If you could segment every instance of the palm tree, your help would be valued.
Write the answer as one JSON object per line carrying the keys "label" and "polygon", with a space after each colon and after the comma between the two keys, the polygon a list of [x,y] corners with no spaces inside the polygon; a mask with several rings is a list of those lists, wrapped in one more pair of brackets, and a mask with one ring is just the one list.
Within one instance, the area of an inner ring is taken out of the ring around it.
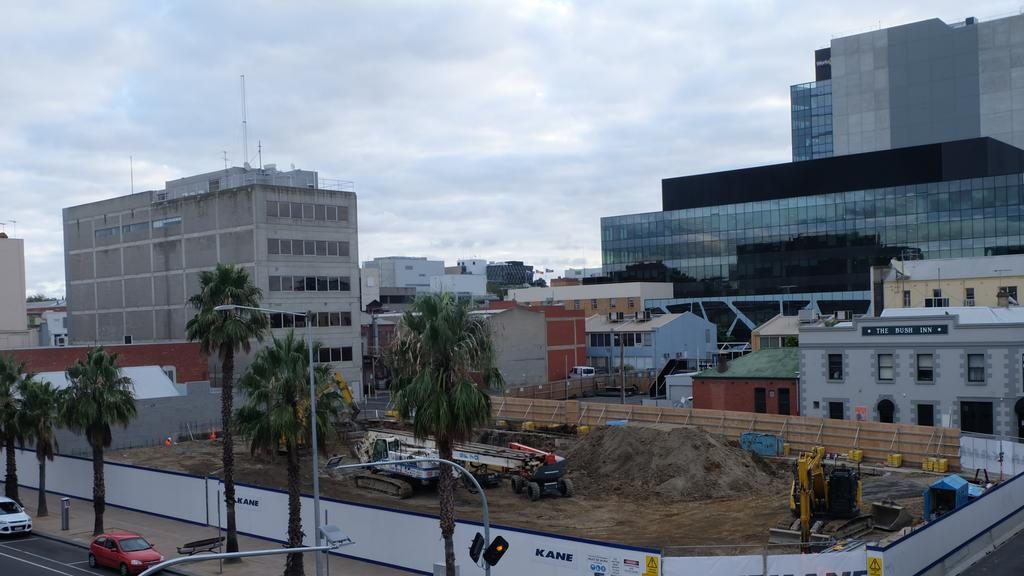
{"label": "palm tree", "polygon": [[58,420],[67,428],[77,433],[84,433],[93,453],[93,471],[94,475],[93,500],[95,518],[94,535],[104,532],[103,515],[105,510],[104,449],[112,443],[111,426],[118,424],[126,427],[137,415],[132,382],[129,378],[122,375],[117,363],[117,353],[108,353],[102,346],[88,351],[85,362],[79,359],[67,371],[69,386],[59,392]]}
{"label": "palm tree", "polygon": [[[489,326],[483,318],[470,314],[467,302],[461,302],[449,293],[419,296],[401,320],[398,333],[387,355],[386,362],[392,373],[392,390],[397,408],[403,418],[411,418],[416,438],[433,437],[441,459],[451,460],[454,442],[471,439],[474,428],[487,423],[490,417],[490,397],[476,382],[497,390],[504,383],[495,363],[495,351]],[[454,505],[455,476],[451,467],[445,464],[441,468],[439,484],[440,526],[444,541],[447,576],[454,576],[454,552],[452,538],[455,526]]]}
{"label": "palm tree", "polygon": [[58,449],[55,431],[58,420],[58,392],[49,382],[28,378],[23,381],[20,389],[21,403],[19,426],[27,439],[34,442],[39,469],[38,499],[37,516],[43,517],[48,515],[46,499],[46,460],[53,460]]}
{"label": "palm tree", "polygon": [[[251,454],[273,455],[282,446],[287,452],[288,502],[288,543],[290,547],[302,546],[303,536],[301,517],[301,470],[299,450],[302,445],[309,445],[311,438],[308,395],[308,354],[305,342],[289,331],[283,338],[274,338],[271,345],[259,351],[254,360],[238,384],[245,394],[246,402],[236,413],[238,432],[249,440]],[[341,411],[341,395],[331,387],[329,365],[318,365],[316,371],[318,400],[316,420],[319,444],[323,444],[329,422]],[[301,554],[289,554],[286,560],[284,576],[300,576],[304,574]]]}
{"label": "palm tree", "polygon": [[239,314],[218,312],[215,307],[223,305],[258,307],[262,298],[262,292],[251,281],[247,272],[239,266],[220,264],[213,270],[200,272],[200,291],[189,298],[189,303],[197,313],[186,324],[187,339],[199,342],[204,355],[217,354],[221,362],[221,383],[222,447],[224,495],[226,510],[226,552],[238,552],[237,530],[235,516],[235,488],[233,479],[234,465],[232,428],[234,368],[235,351],[250,352],[252,340],[261,341],[268,324],[266,316],[255,311]]}
{"label": "palm tree", "polygon": [[7,497],[19,502],[15,444],[23,439],[18,420],[20,405],[19,387],[25,376],[24,364],[17,362],[13,355],[0,356],[0,433],[6,458],[5,493]]}

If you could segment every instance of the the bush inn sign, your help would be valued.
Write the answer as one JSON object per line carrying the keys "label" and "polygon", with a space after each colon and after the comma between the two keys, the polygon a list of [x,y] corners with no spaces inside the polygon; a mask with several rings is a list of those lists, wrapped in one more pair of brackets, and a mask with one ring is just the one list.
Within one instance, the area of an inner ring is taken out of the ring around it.
{"label": "the bush inn sign", "polygon": [[912,335],[916,336],[925,335],[937,335],[948,334],[948,325],[913,325],[909,326],[862,326],[862,336],[889,336]]}

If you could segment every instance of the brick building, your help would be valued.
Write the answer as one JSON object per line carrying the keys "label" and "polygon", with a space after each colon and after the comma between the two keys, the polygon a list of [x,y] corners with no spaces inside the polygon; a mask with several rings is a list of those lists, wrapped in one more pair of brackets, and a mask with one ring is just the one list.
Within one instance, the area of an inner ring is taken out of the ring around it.
{"label": "brick building", "polygon": [[799,367],[800,357],[798,348],[777,348],[761,350],[727,362],[720,362],[717,367],[699,373],[693,377],[693,402],[695,408],[791,415],[799,415]]}
{"label": "brick building", "polygon": [[564,380],[573,366],[586,365],[587,357],[586,318],[582,310],[570,310],[560,305],[545,305],[539,304],[526,306],[510,301],[496,301],[489,304],[489,311],[519,308],[543,315],[545,328],[544,339],[547,382]]}
{"label": "brick building", "polygon": [[[144,366],[161,366],[174,383],[187,383],[209,381],[209,365],[207,357],[201,353],[199,343],[158,343],[151,344],[113,345],[104,347],[110,352],[118,354],[118,363],[121,368]],[[27,371],[32,373],[65,371],[79,359],[84,360],[92,346],[71,346],[69,347],[25,348],[2,351],[0,354],[12,354],[17,361],[25,363]]]}

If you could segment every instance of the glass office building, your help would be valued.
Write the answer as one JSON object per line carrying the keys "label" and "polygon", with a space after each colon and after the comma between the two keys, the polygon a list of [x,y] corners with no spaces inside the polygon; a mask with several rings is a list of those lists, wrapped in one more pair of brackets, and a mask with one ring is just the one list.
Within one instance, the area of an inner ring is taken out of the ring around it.
{"label": "glass office building", "polygon": [[741,319],[740,334],[785,308],[791,313],[810,304],[826,314],[838,309],[865,314],[870,303],[869,267],[888,263],[891,258],[939,258],[1024,253],[1024,151],[989,138],[968,140],[663,180],[663,212],[607,217],[601,220],[604,273],[616,281],[673,281],[675,300],[656,303],[669,311],[700,309],[704,316],[734,329]]}
{"label": "glass office building", "polygon": [[833,156],[832,95],[832,85],[830,79],[791,86],[792,161],[802,161]]}

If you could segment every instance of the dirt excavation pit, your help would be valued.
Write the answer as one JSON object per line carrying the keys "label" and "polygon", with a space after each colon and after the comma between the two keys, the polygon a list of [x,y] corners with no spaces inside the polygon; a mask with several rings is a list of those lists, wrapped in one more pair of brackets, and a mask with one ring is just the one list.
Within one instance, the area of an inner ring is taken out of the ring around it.
{"label": "dirt excavation pit", "polygon": [[[793,462],[760,459],[743,453],[731,440],[689,429],[629,427],[598,427],[581,436],[518,431],[488,432],[487,441],[499,444],[517,441],[565,456],[577,491],[573,498],[545,497],[535,503],[512,491],[508,483],[486,490],[493,524],[637,546],[717,546],[700,549],[700,554],[736,553],[741,550],[718,546],[725,544],[759,544],[767,542],[769,528],[793,520],[787,506]],[[222,444],[205,440],[130,450],[111,450],[108,460],[155,468],[179,471],[201,476],[219,474]],[[355,487],[348,476],[327,473],[321,477],[320,490],[325,497],[426,514],[437,514],[438,500],[434,489],[417,489],[407,501]],[[284,458],[252,457],[245,440],[235,438],[235,479],[239,482],[279,489],[288,488]],[[935,477],[926,473],[869,475],[865,469],[865,499],[879,499],[890,494],[919,494]],[[456,493],[457,517],[480,522],[480,498],[460,487]],[[332,433],[322,457],[340,453],[350,463],[350,444]],[[303,490],[308,493],[312,487],[308,456],[304,453],[301,466]],[[897,500],[919,514],[921,497]]]}
{"label": "dirt excavation pit", "polygon": [[758,456],[742,449],[737,444],[695,429],[682,427],[666,428],[627,425],[598,428],[585,435],[566,455],[569,461],[569,475],[573,480],[577,493],[586,496],[615,495],[621,498],[665,502],[692,502],[773,492],[782,493],[790,476],[789,472]]}

